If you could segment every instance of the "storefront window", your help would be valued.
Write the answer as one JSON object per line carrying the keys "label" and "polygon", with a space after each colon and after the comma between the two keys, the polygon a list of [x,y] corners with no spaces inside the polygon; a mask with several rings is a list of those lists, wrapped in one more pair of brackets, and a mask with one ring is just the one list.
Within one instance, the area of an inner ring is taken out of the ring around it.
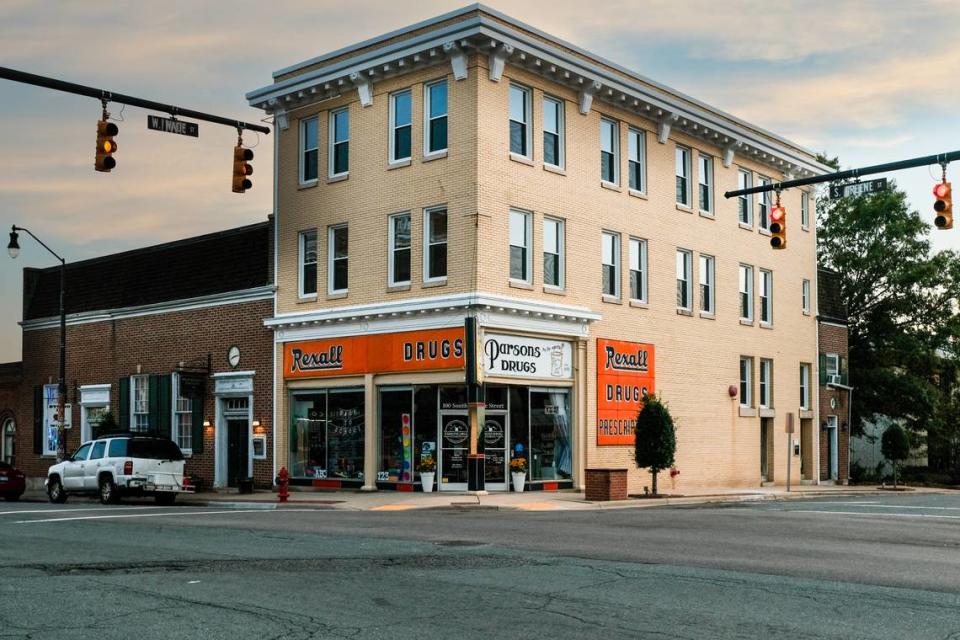
{"label": "storefront window", "polygon": [[299,394],[292,396],[292,421],[290,437],[290,456],[291,476],[297,478],[324,479],[330,478],[349,479],[363,479],[364,431],[364,391],[354,389],[335,389]]}
{"label": "storefront window", "polygon": [[569,394],[564,390],[530,390],[530,457],[528,461],[531,481],[569,479],[572,472],[571,426],[569,407]]}

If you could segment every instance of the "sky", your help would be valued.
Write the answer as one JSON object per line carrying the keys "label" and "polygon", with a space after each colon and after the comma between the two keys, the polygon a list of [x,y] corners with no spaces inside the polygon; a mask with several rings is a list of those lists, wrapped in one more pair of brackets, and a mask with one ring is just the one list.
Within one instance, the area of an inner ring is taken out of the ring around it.
{"label": "sky", "polygon": [[[839,157],[844,169],[960,149],[960,82],[960,3],[955,0],[723,0],[647,0],[581,3],[573,0],[490,0],[487,5],[813,150]],[[265,114],[246,105],[244,93],[270,84],[272,71],[466,5],[464,1],[274,0],[268,3],[244,0],[85,2],[5,0],[0,5],[0,65],[250,122],[258,122]],[[0,80],[0,227],[4,243],[11,224],[29,228],[69,262],[264,220],[272,208],[272,142],[269,136],[248,133],[243,142],[254,147],[254,188],[241,196],[229,190],[235,129],[201,122],[199,139],[146,130],[147,110],[111,104],[112,119],[119,120],[117,167],[111,174],[93,171],[96,123],[101,105],[93,99]],[[22,235],[19,259],[0,254],[0,362],[20,360],[21,268],[57,264],[39,245]],[[921,168],[890,174],[924,218],[932,223],[931,190],[938,170]],[[960,249],[956,231],[932,233],[934,249]],[[959,166],[949,169],[950,178],[960,181]]]}

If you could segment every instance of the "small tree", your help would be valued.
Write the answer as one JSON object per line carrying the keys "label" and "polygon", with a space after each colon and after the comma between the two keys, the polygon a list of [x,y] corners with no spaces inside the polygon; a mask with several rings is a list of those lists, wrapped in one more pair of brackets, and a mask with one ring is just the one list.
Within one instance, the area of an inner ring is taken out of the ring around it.
{"label": "small tree", "polygon": [[638,468],[649,468],[652,475],[652,493],[657,496],[657,476],[660,471],[670,468],[674,463],[676,444],[674,423],[667,406],[655,394],[648,394],[638,415],[635,433],[635,458]]}
{"label": "small tree", "polygon": [[909,436],[904,428],[895,422],[887,428],[882,437],[881,446],[881,451],[883,456],[890,461],[893,467],[894,479],[894,488],[897,488],[897,467],[899,462],[906,459],[909,456],[910,444]]}

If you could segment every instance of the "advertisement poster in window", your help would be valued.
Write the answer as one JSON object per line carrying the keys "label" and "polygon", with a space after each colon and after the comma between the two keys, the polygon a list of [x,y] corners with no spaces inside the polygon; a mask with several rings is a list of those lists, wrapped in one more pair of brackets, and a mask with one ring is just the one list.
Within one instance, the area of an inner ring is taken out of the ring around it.
{"label": "advertisement poster in window", "polygon": [[622,445],[633,446],[636,421],[644,395],[655,392],[655,347],[651,344],[612,340],[597,338],[597,446]]}

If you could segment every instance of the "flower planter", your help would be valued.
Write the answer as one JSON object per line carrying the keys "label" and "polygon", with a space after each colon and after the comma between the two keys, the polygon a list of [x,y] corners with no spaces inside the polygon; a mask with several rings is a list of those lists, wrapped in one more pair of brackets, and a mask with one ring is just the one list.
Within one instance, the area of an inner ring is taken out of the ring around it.
{"label": "flower planter", "polygon": [[428,493],[433,492],[435,472],[421,472],[421,484],[423,492]]}
{"label": "flower planter", "polygon": [[519,492],[523,492],[525,485],[525,472],[512,472],[511,474],[514,491]]}

